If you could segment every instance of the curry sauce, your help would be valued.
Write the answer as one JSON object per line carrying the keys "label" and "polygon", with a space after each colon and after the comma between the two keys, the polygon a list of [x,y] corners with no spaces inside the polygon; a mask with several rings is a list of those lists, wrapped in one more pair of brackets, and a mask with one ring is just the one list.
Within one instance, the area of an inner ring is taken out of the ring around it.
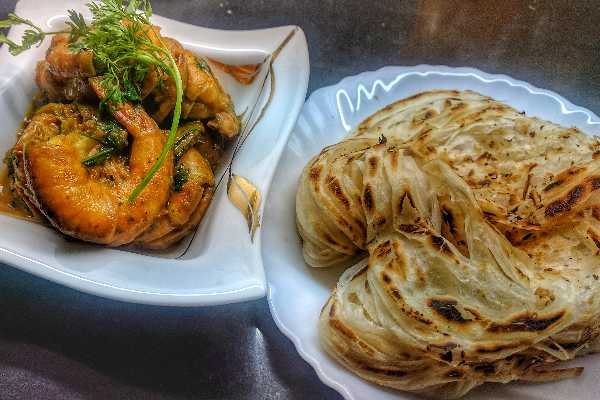
{"label": "curry sauce", "polygon": [[37,221],[37,219],[26,210],[25,207],[19,206],[20,199],[16,198],[13,194],[11,190],[10,180],[7,167],[4,164],[0,169],[0,213],[11,216],[32,221]]}

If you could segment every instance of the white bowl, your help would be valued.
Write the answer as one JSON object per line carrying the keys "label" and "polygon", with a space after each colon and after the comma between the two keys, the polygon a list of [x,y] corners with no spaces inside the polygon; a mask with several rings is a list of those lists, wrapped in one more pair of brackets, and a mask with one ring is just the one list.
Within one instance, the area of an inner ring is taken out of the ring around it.
{"label": "white bowl", "polygon": [[[236,302],[263,297],[266,289],[261,253],[261,228],[251,242],[244,217],[227,199],[225,178],[218,188],[208,212],[195,235],[168,252],[142,254],[120,249],[111,249],[66,239],[53,229],[0,214],[0,261],[34,274],[79,290],[102,296],[133,302],[169,305],[209,305]],[[305,37],[301,29],[291,26],[251,31],[224,31],[203,28],[155,16],[152,21],[161,27],[164,35],[174,37],[195,53],[229,64],[263,63],[282,43],[286,43],[271,66],[273,75],[269,75],[268,62],[264,64],[254,83],[245,87],[215,68],[220,81],[231,95],[239,114],[243,113],[248,129],[258,120],[261,110],[265,111],[234,160],[232,171],[254,182],[263,195],[267,193],[277,163],[305,98],[309,74],[308,51]],[[3,123],[0,138],[0,153],[4,154],[16,141],[15,131],[20,124],[36,88],[33,77],[36,62],[43,58],[48,44],[48,40],[39,48],[34,48],[16,57],[10,56],[5,46],[0,51],[0,119]],[[16,13],[43,27],[58,28],[64,23],[67,8],[86,13],[85,1],[46,1],[22,0],[17,4]],[[24,28],[17,26],[10,29],[9,38],[19,41]],[[224,175],[224,167],[216,172],[217,179]]]}
{"label": "white bowl", "polygon": [[[347,399],[379,399],[384,400],[418,398],[401,392],[396,392],[368,383],[342,367],[323,352],[318,341],[317,324],[320,311],[342,271],[338,269],[312,269],[304,263],[295,223],[295,195],[298,179],[305,164],[325,146],[338,142],[348,131],[374,112],[388,104],[419,92],[434,89],[471,89],[495,98],[531,115],[543,118],[568,127],[574,126],[586,133],[600,135],[600,119],[588,110],[575,106],[555,93],[535,88],[528,84],[503,75],[490,75],[474,69],[422,65],[414,67],[390,67],[344,79],[339,84],[318,90],[311,95],[303,108],[280,163],[268,198],[269,208],[266,215],[263,242],[263,254],[269,287],[268,298],[271,312],[278,327],[292,340],[301,356],[312,365],[323,382],[340,392]],[[468,395],[467,399],[567,399],[598,399],[598,379],[600,375],[600,355],[593,355],[574,360],[571,364],[585,366],[584,375],[576,379],[537,385],[531,384],[483,385]]]}

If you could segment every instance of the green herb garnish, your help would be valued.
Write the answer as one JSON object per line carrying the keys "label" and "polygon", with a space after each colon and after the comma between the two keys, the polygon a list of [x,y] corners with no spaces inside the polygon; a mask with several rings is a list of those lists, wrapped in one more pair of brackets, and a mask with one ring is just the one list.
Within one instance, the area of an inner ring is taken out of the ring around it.
{"label": "green herb garnish", "polygon": [[196,64],[198,68],[203,70],[209,73],[211,73],[210,67],[209,66],[206,62],[206,61],[200,58],[197,58],[197,60]]}
{"label": "green herb garnish", "polygon": [[102,146],[97,152],[81,161],[86,167],[91,167],[99,165],[103,163],[107,160],[114,154],[115,148]]}
{"label": "green herb garnish", "polygon": [[[144,189],[166,159],[174,143],[181,114],[181,107],[183,92],[181,77],[176,62],[158,34],[153,42],[149,18],[153,13],[148,0],[103,0],[87,3],[92,16],[92,23],[87,25],[82,15],[72,10],[69,11],[70,47],[72,51],[88,50],[92,52],[99,75],[103,76],[102,82],[107,96],[101,101],[101,108],[113,104],[120,104],[127,101],[137,102],[141,100],[140,94],[143,81],[149,69],[155,67],[174,81],[176,88],[176,101],[171,125],[166,142],[157,160],[152,166],[147,174],[129,196],[128,201],[132,202]],[[8,20],[0,21],[0,28],[21,24],[29,25],[23,36],[22,43],[18,44],[10,40],[5,35],[0,35],[0,43],[8,44],[11,54],[16,55],[43,41],[46,36],[64,32],[45,32],[30,21],[10,13]]]}
{"label": "green herb garnish", "polygon": [[101,140],[102,143],[108,147],[112,147],[117,151],[121,151],[125,149],[128,145],[128,134],[115,120],[111,119],[100,124],[102,128],[106,134]]}
{"label": "green herb garnish", "polygon": [[34,45],[39,46],[47,35],[51,35],[65,32],[44,32],[31,21],[20,17],[10,12],[7,19],[0,21],[0,28],[8,28],[14,25],[18,25],[23,24],[29,26],[29,28],[25,30],[20,44],[14,42],[7,38],[4,34],[0,33],[0,44],[6,44],[10,53],[15,56],[29,49]]}
{"label": "green herb garnish", "polygon": [[188,181],[189,177],[189,170],[182,165],[180,163],[176,169],[173,178],[173,191],[178,192],[182,190],[184,184]]}
{"label": "green herb garnish", "polygon": [[10,152],[7,152],[3,160],[3,161],[7,168],[8,174],[11,178],[14,174],[14,164],[16,160],[16,157],[12,151],[8,151]]}
{"label": "green herb garnish", "polygon": [[107,121],[100,122],[100,126],[105,133],[104,137],[97,137],[84,133],[85,136],[95,140],[102,144],[100,148],[97,152],[81,161],[85,166],[90,167],[96,166],[102,164],[114,154],[118,153],[126,149],[128,145],[128,134],[115,120],[111,119]]}
{"label": "green herb garnish", "polygon": [[195,145],[199,141],[201,137],[204,132],[204,126],[200,123],[192,122],[181,127],[178,132],[178,137],[175,142],[173,150],[175,161],[178,161],[188,149]]}

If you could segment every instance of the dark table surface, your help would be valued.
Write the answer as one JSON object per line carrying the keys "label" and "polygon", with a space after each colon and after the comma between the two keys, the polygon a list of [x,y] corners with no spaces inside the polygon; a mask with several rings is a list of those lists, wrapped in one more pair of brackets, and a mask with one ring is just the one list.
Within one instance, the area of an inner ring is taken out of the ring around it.
{"label": "dark table surface", "polygon": [[[293,346],[277,329],[270,316],[266,300],[209,308],[173,308],[135,305],[102,299],[56,285],[0,264],[0,399],[269,399],[340,399],[339,395],[321,383],[311,368],[297,355]],[[388,65],[439,64],[476,67],[491,73],[502,73],[560,93],[574,103],[600,113],[600,8],[598,1],[518,0],[384,0],[368,2],[353,0],[289,1],[269,0],[228,1],[224,0],[152,0],[156,14],[199,25],[227,29],[248,29],[290,24],[300,25],[307,35],[311,60],[310,92],[322,86],[333,84],[346,76]],[[15,0],[0,0],[0,19],[15,7]]]}

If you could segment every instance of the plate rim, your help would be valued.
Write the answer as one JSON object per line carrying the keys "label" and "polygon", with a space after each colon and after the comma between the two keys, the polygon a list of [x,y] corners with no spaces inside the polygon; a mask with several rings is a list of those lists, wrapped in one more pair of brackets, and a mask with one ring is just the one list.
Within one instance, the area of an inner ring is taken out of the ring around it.
{"label": "plate rim", "polygon": [[[32,275],[81,292],[105,298],[132,303],[165,306],[215,306],[254,300],[265,297],[267,288],[262,251],[262,229],[259,229],[252,245],[257,247],[256,273],[239,280],[230,288],[212,293],[176,293],[147,291],[119,286],[82,276],[60,269],[50,263],[38,260],[15,248],[0,247],[0,263],[17,269]],[[160,20],[186,27],[199,28],[217,34],[240,35],[282,32],[287,30],[296,32],[291,39],[298,47],[299,73],[295,75],[293,81],[299,89],[293,98],[287,102],[289,109],[288,117],[283,120],[280,129],[280,138],[273,150],[273,169],[267,172],[262,182],[266,192],[268,193],[278,164],[306,98],[310,73],[308,45],[304,31],[298,25],[285,25],[249,30],[222,30],[192,24],[157,15]],[[22,12],[24,1],[18,1],[14,9]],[[0,80],[0,89],[15,76],[11,75],[4,81]],[[21,65],[20,71],[25,68],[17,58],[13,64],[17,66]],[[272,67],[276,73],[279,67],[276,61]],[[12,27],[8,33],[9,37],[13,31]],[[261,207],[264,215],[264,201]]]}
{"label": "plate rim", "polygon": [[[391,71],[398,71],[397,76],[404,74],[413,73],[421,74],[434,73],[458,76],[471,76],[482,81],[502,81],[514,87],[521,87],[525,89],[532,95],[542,95],[550,97],[560,105],[562,114],[582,113],[588,117],[587,124],[600,126],[600,117],[588,108],[576,105],[554,91],[537,87],[525,81],[513,78],[505,74],[495,74],[487,73],[477,68],[469,67],[452,67],[445,65],[418,64],[413,66],[390,65],[374,70],[370,70],[342,78],[337,83],[316,89],[307,99],[299,115],[302,116],[307,106],[318,98],[324,96],[326,92],[336,90],[343,85],[352,84],[353,88],[358,88],[358,81],[363,80],[368,77],[371,79]],[[263,262],[264,269],[267,277],[267,301],[271,315],[278,329],[291,341],[300,357],[309,364],[323,383],[336,391],[346,400],[358,400],[359,397],[352,393],[343,383],[333,377],[323,368],[322,363],[310,354],[304,347],[303,342],[282,320],[274,304],[274,298],[277,292],[271,284],[269,277],[269,267]],[[295,134],[295,126],[288,140]],[[363,380],[364,385],[370,385],[369,381]],[[322,356],[328,357],[323,350]],[[383,390],[388,390],[383,387],[377,387]]]}

